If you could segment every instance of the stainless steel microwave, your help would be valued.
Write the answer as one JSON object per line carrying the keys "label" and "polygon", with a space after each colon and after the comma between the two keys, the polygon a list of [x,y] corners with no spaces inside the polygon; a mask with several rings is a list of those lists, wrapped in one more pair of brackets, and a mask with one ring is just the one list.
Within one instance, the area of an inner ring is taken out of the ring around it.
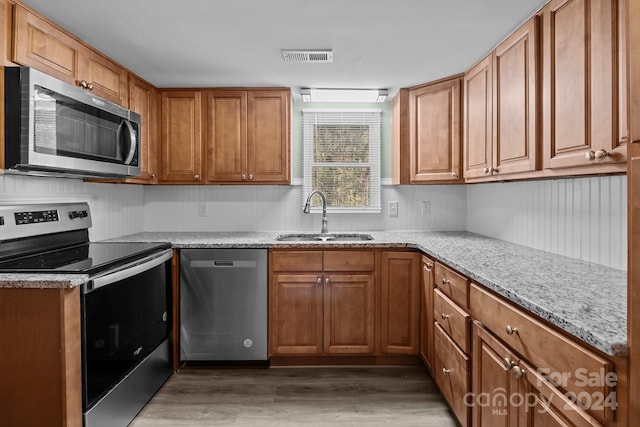
{"label": "stainless steel microwave", "polygon": [[140,115],[80,88],[61,81],[32,68],[26,67],[5,67],[5,169],[9,172],[22,172],[39,175],[55,175],[89,177],[124,177],[140,175],[140,153],[139,149]]}

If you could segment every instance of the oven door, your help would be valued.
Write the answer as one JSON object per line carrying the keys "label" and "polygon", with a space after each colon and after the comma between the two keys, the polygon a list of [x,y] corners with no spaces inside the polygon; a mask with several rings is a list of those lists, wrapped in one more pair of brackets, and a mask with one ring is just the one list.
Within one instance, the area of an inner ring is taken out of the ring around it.
{"label": "oven door", "polygon": [[[166,250],[95,278],[84,286],[82,295],[83,373],[83,403],[85,412],[97,405],[109,394],[114,392],[125,377],[132,376],[131,373],[162,344],[168,341],[170,330],[170,260],[172,256],[172,250]],[[137,400],[135,396],[117,400]],[[166,376],[160,381],[160,385],[166,380]]]}

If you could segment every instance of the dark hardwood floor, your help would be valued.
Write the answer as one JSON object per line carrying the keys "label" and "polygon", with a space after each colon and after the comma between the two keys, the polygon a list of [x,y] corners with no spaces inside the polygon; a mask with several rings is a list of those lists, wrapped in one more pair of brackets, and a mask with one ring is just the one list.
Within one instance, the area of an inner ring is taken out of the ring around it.
{"label": "dark hardwood floor", "polygon": [[183,368],[169,380],[132,423],[130,427],[163,426],[263,426],[404,426],[445,427],[457,426],[442,397],[425,368],[418,366],[384,367],[311,367],[245,368]]}

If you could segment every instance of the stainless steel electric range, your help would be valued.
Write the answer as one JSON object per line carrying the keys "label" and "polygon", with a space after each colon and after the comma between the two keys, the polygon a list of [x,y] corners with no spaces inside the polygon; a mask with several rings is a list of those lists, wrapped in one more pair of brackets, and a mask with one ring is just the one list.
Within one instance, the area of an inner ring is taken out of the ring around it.
{"label": "stainless steel electric range", "polygon": [[0,273],[28,273],[33,275],[55,273],[76,273],[88,275],[89,279],[82,285],[81,296],[82,352],[83,417],[85,426],[126,426],[172,373],[170,337],[171,325],[170,307],[171,249],[169,243],[89,242],[88,231],[92,224],[88,203],[60,203],[58,204],[0,205]]}

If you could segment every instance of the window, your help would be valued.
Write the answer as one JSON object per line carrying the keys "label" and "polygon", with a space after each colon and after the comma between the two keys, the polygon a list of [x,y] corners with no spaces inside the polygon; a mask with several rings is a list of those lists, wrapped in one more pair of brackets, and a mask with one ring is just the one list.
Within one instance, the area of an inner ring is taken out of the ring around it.
{"label": "window", "polygon": [[[380,212],[380,166],[381,110],[314,110],[304,109],[303,117],[303,203],[310,192],[317,189],[325,193],[328,207],[331,211],[350,212]],[[319,197],[313,199],[313,206],[319,206]]]}

